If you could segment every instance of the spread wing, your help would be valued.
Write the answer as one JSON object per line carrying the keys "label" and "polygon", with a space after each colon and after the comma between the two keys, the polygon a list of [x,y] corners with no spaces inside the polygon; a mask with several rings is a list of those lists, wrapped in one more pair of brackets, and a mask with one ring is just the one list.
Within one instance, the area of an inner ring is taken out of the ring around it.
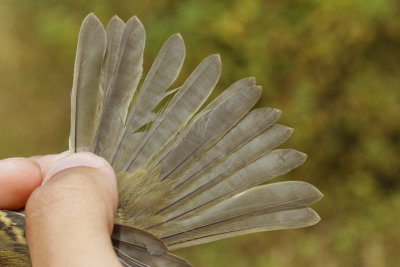
{"label": "spread wing", "polygon": [[208,105],[203,107],[218,81],[221,71],[221,63],[219,55],[211,55],[203,60],[177,89],[169,90],[179,73],[185,56],[185,46],[179,33],[171,36],[162,47],[140,87],[145,36],[144,27],[135,16],[125,23],[115,16],[105,30],[95,15],[91,14],[83,22],[78,43],[72,97],[70,148],[71,152],[82,151],[91,151],[107,159],[113,166],[117,174],[120,200],[115,229],[112,237],[116,252],[124,266],[189,266],[187,262],[169,253],[168,251],[244,234],[272,230],[303,227],[315,224],[321,219],[309,206],[323,196],[315,187],[304,182],[264,183],[301,165],[306,160],[306,155],[293,149],[277,149],[292,133],[292,129],[275,123],[282,112],[272,108],[253,109],[261,94],[261,87],[257,86],[254,78],[245,78],[234,83]]}

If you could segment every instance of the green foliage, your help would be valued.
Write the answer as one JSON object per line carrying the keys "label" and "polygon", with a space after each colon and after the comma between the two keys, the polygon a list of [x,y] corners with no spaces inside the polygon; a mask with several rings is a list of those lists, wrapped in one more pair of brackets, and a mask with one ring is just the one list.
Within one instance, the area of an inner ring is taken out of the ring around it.
{"label": "green foliage", "polygon": [[223,241],[183,250],[178,253],[193,262],[195,266],[320,266],[396,266],[400,260],[398,249],[400,245],[400,176],[400,2],[393,0],[325,0],[270,1],[258,0],[207,0],[107,1],[1,0],[0,5],[0,120],[2,127],[0,134],[0,157],[21,156],[59,152],[66,149],[69,130],[69,101],[76,41],[80,24],[86,14],[93,11],[106,23],[115,13],[125,20],[132,15],[137,14],[144,24],[148,33],[144,70],[148,69],[162,43],[171,34],[180,31],[187,45],[187,58],[179,82],[183,81],[200,60],[211,53],[221,52],[223,72],[218,88],[222,89],[238,79],[249,76],[257,76],[257,82],[264,87],[261,104],[283,109],[281,122],[297,129],[288,145],[310,154],[307,163],[287,177],[311,182],[317,185],[326,196],[315,208],[321,215],[322,221],[319,225],[306,229],[257,234]]}

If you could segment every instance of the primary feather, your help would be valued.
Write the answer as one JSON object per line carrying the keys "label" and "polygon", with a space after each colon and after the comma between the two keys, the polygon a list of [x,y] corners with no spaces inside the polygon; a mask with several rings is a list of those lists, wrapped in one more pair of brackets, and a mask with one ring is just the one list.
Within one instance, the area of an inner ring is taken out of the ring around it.
{"label": "primary feather", "polygon": [[100,109],[103,95],[99,89],[99,84],[102,64],[106,48],[106,35],[103,27],[97,17],[90,13],[83,22],[79,36],[74,71],[74,75],[71,99],[71,120],[70,143],[70,150],[74,152],[83,151],[92,151],[95,143],[95,137],[100,117]]}
{"label": "primary feather", "polygon": [[145,33],[144,28],[140,21],[135,16],[125,24],[119,44],[113,75],[110,82],[110,87],[102,110],[94,152],[111,162],[111,160],[115,149],[117,145],[123,130],[128,112],[130,101],[135,91],[142,73],[142,65],[145,40]]}

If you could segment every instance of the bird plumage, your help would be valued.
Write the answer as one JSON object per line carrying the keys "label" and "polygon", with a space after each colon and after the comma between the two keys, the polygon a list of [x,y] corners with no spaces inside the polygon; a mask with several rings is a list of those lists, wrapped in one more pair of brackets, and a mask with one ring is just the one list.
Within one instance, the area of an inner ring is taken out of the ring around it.
{"label": "bird plumage", "polygon": [[[254,78],[244,78],[234,83],[205,107],[201,109],[218,82],[221,71],[221,63],[219,55],[212,55],[204,59],[180,87],[170,90],[181,69],[185,55],[184,42],[179,34],[172,35],[163,45],[141,87],[137,89],[141,77],[145,35],[144,27],[136,16],[125,23],[116,16],[111,19],[106,30],[94,15],[90,14],[85,18],[79,35],[71,100],[71,119],[70,152],[91,151],[107,159],[112,165],[117,174],[119,197],[119,205],[112,239],[115,250],[124,266],[190,266],[188,262],[173,255],[169,251],[234,236],[263,231],[302,227],[315,224],[320,220],[319,216],[307,206],[319,200],[322,194],[309,183],[292,181],[259,185],[302,165],[307,155],[292,149],[275,149],[293,133],[291,128],[276,123],[282,112],[272,108],[253,109],[261,94],[261,87],[257,86]],[[172,95],[169,101],[164,101],[168,95]]]}

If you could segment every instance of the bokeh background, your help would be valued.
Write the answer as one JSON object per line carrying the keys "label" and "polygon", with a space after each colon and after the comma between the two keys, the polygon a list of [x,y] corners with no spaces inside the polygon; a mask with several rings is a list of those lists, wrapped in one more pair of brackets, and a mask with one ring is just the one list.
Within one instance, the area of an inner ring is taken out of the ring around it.
{"label": "bokeh background", "polygon": [[259,106],[266,105],[284,110],[280,122],[296,129],[294,135],[284,147],[294,147],[310,155],[306,164],[280,179],[304,180],[315,184],[326,196],[314,207],[322,217],[322,222],[310,228],[254,234],[181,250],[177,253],[198,266],[398,266],[400,258],[400,2],[396,0],[299,0],[295,1],[281,0],[207,0],[105,1],[83,0],[60,1],[52,0],[0,0],[0,158],[55,153],[66,150],[69,131],[70,92],[77,37],[81,22],[88,13],[93,11],[105,24],[115,13],[125,20],[137,14],[147,29],[147,44],[144,67],[147,71],[165,39],[174,32],[181,32],[187,47],[187,56],[179,82],[183,80],[205,56],[219,51],[223,64],[223,72],[217,89],[221,90],[240,78],[254,75],[264,90]]}

